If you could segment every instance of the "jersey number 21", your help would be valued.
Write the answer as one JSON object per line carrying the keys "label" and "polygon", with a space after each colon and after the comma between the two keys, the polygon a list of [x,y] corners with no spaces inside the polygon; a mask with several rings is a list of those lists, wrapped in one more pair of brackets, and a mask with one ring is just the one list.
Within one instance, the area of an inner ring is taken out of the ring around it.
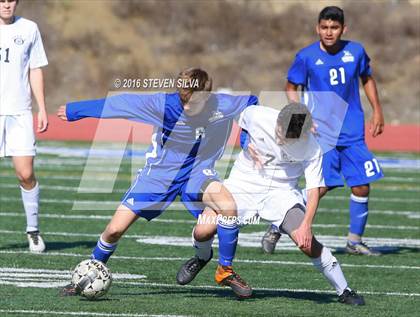
{"label": "jersey number 21", "polygon": [[329,72],[330,76],[330,84],[334,86],[340,84],[338,83],[345,84],[345,71],[344,67],[341,67],[337,69],[333,68],[331,68]]}

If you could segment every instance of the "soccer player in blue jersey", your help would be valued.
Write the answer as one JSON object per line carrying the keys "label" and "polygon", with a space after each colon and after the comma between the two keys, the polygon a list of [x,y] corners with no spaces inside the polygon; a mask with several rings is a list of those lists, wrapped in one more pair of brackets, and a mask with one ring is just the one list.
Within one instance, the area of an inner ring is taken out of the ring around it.
{"label": "soccer player in blue jersey", "polygon": [[[102,99],[68,103],[59,109],[58,116],[64,120],[73,121],[88,117],[103,118],[124,118],[154,125],[151,147],[146,155],[146,164],[139,172],[137,178],[124,196],[112,219],[100,237],[91,257],[106,263],[117,247],[117,243],[126,230],[140,217],[151,220],[160,215],[174,200],[179,195],[181,200],[192,215],[197,218],[206,206],[224,216],[236,216],[236,207],[234,199],[220,181],[215,169],[215,163],[222,155],[231,131],[233,119],[241,113],[245,108],[258,102],[257,97],[250,95],[235,96],[211,93],[212,81],[205,71],[197,68],[191,68],[180,73],[179,79],[192,87],[180,87],[177,92],[171,93],[139,94],[121,94]],[[215,278],[219,285],[228,285],[240,297],[251,297],[252,289],[232,270],[232,262],[235,253],[239,228],[236,222],[227,217],[220,217],[217,226],[217,232],[219,239],[219,265],[216,271]],[[64,296],[77,293],[76,287],[69,285],[63,291]],[[210,253],[206,261],[212,259]]]}
{"label": "soccer player in blue jersey", "polygon": [[[366,146],[364,131],[364,116],[359,93],[359,77],[367,97],[373,110],[372,118],[370,122],[370,132],[374,138],[381,134],[384,128],[384,118],[370,64],[370,59],[360,43],[340,39],[346,31],[343,10],[333,5],[325,8],[320,12],[316,29],[320,40],[304,48],[298,52],[288,72],[286,89],[289,100],[299,101],[297,90],[300,85],[308,98],[308,106],[312,111],[321,109],[332,99],[319,92],[333,92],[347,103],[347,109],[336,146],[331,150],[325,153],[323,159],[323,173],[327,187],[321,189],[321,196],[325,195],[331,189],[344,186],[342,175],[351,189],[350,206],[350,224],[346,249],[349,254],[380,255],[377,251],[373,250],[363,243],[362,238],[368,218],[368,199],[370,188],[369,184],[383,177],[383,173],[376,159]],[[269,228],[262,241],[263,248],[267,253],[272,253],[279,238],[280,234],[274,225]],[[324,117],[318,119],[325,122],[332,119],[330,113],[324,113]],[[340,103],[335,103],[338,108]]]}

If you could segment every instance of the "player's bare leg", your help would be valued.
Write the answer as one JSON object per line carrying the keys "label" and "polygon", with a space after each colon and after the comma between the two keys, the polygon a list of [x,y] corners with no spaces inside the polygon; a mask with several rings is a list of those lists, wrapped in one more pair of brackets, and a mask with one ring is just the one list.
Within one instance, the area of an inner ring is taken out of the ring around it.
{"label": "player's bare leg", "polygon": [[26,230],[30,251],[35,253],[44,252],[46,247],[44,242],[39,232],[39,224],[38,220],[39,206],[39,186],[35,177],[33,168],[34,156],[16,156],[12,158],[16,175],[19,180],[22,200],[26,216],[27,223]]}
{"label": "player's bare leg", "polygon": [[[275,250],[277,244],[281,237],[281,234],[279,230],[281,223],[275,222],[273,222],[268,226],[266,231],[261,240],[261,245],[263,252],[267,253],[268,254],[273,254]],[[320,198],[322,198],[328,191],[328,187],[321,187],[320,190]],[[303,193],[304,201],[306,201],[306,189],[303,189],[302,192]]]}
{"label": "player's bare leg", "polygon": [[183,285],[190,283],[211,259],[213,256],[212,244],[217,230],[217,213],[207,207],[199,217],[197,223],[192,232],[192,240],[194,249],[196,254],[182,265],[177,274],[176,279],[178,284]]}
{"label": "player's bare leg", "polygon": [[362,240],[362,236],[364,232],[368,217],[368,199],[370,190],[369,185],[362,185],[360,186],[355,186],[351,188],[352,192],[350,203],[350,224],[347,243],[346,247],[346,251],[351,254],[366,255],[373,256],[377,256],[381,254],[368,247]]}

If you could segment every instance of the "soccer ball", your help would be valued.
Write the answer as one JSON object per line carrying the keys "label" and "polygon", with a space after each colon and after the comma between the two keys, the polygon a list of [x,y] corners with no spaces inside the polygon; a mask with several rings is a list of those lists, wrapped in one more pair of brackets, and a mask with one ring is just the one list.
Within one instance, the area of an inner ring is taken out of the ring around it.
{"label": "soccer ball", "polygon": [[85,297],[90,300],[94,300],[106,294],[110,287],[112,282],[112,276],[110,271],[102,262],[92,259],[82,261],[76,266],[73,272],[72,279],[72,284],[75,285],[80,295]]}

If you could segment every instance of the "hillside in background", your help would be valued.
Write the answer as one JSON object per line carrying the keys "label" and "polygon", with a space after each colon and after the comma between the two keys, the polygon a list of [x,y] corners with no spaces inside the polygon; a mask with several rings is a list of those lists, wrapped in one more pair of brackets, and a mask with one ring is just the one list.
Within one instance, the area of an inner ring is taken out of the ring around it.
{"label": "hillside in background", "polygon": [[317,40],[314,28],[319,10],[326,5],[337,4],[344,8],[349,29],[346,38],[362,42],[371,58],[375,76],[378,82],[387,123],[420,123],[420,1],[236,1],[232,0],[216,1],[177,0],[169,1],[102,0],[22,0],[18,7],[18,14],[36,21],[40,27],[50,64],[46,70],[47,96],[49,111],[53,112],[63,102],[85,98],[95,98],[105,96],[113,88],[114,78],[172,78],[183,68],[189,66],[201,66],[210,72],[214,79],[216,87],[228,87],[235,90],[268,91],[284,89],[286,71],[297,50]]}

